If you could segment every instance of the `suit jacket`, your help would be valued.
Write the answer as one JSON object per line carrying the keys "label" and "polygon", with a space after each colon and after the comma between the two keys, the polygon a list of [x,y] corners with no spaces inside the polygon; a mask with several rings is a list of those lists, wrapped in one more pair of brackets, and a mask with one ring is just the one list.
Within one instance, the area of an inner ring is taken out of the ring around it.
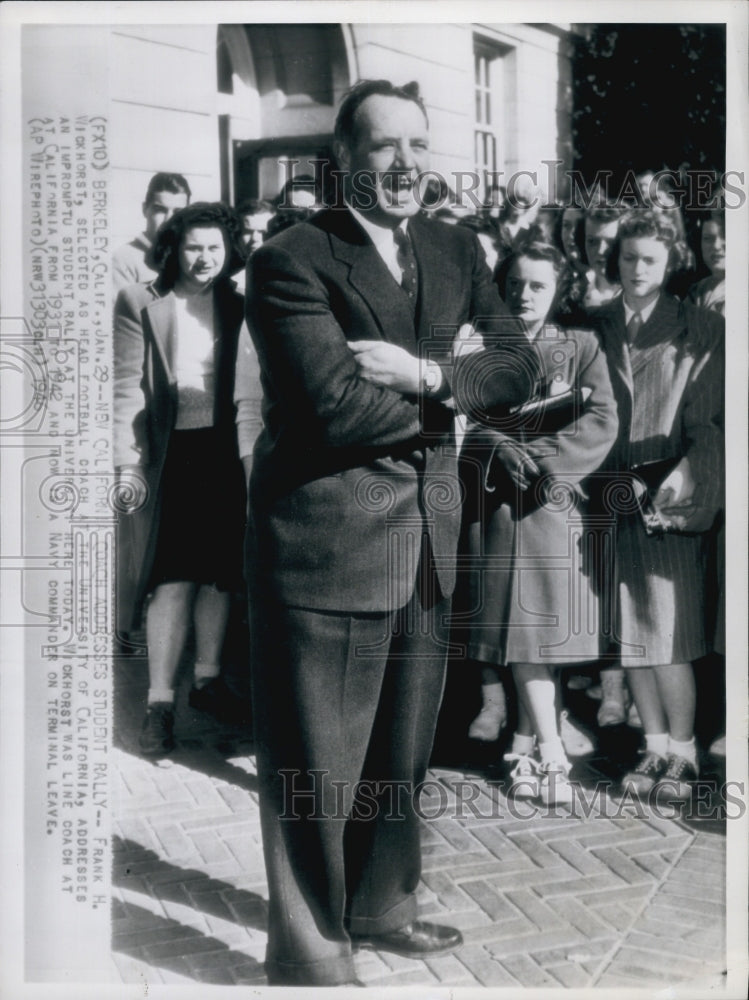
{"label": "suit jacket", "polygon": [[[506,314],[477,240],[469,231],[414,217],[408,225],[419,273],[419,292],[415,320],[406,297],[350,211],[324,210],[311,220],[288,229],[262,246],[248,261],[248,325],[256,345],[264,392],[264,427],[255,446],[250,492],[251,529],[248,533],[248,570],[252,580],[289,605],[348,612],[388,611],[405,605],[413,592],[424,531],[428,532],[442,594],[453,592],[461,500],[453,433],[453,412],[439,402],[404,396],[360,378],[348,340],[385,340],[415,352],[424,351],[447,368],[457,327],[475,317],[498,317]],[[527,379],[506,377],[499,388],[496,403],[522,402],[530,391]]]}
{"label": "suit jacket", "polygon": [[[130,285],[121,291],[116,301],[114,329],[114,441],[115,466],[139,465],[148,488],[145,505],[120,516],[118,599],[120,629],[128,630],[136,620],[152,565],[160,511],[160,483],[164,462],[177,413],[177,384],[174,372],[176,343],[174,295],[156,283]],[[243,319],[243,300],[230,280],[225,279],[214,286],[215,372],[214,425],[219,432],[227,463],[238,462],[233,395],[238,336]]]}

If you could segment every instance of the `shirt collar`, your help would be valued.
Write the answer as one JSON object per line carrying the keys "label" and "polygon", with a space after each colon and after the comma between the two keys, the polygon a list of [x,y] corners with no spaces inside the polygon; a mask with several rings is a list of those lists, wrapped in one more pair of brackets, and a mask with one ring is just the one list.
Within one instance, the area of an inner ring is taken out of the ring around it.
{"label": "shirt collar", "polygon": [[[373,223],[362,213],[348,204],[349,210],[376,247],[388,246],[392,246],[394,242],[393,234],[393,230]],[[397,228],[401,229],[405,233],[407,230],[407,225],[408,219],[404,219]]]}
{"label": "shirt collar", "polygon": [[[659,300],[660,296],[659,294],[648,306],[641,310],[638,311],[643,324],[650,318]],[[627,305],[626,300],[622,298],[625,314],[625,326],[628,325],[630,320],[637,310],[633,310]]]}

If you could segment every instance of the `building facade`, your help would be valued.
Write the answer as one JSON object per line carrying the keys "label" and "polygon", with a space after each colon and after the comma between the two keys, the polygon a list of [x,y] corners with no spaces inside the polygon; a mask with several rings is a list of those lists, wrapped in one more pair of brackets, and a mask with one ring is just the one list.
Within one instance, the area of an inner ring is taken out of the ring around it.
{"label": "building facade", "polygon": [[317,24],[307,23],[162,26],[121,25],[111,29],[109,40],[113,246],[130,236],[149,176],[158,170],[177,171],[188,177],[196,199],[221,199],[234,203],[247,196],[274,197],[290,176],[320,170],[319,163],[329,158],[336,107],[347,88],[361,78],[388,78],[397,83],[418,80],[430,118],[433,168],[455,189],[472,190],[482,201],[517,170],[535,172],[540,188],[549,195],[551,164],[560,160],[559,175],[571,166],[571,61],[570,24]]}

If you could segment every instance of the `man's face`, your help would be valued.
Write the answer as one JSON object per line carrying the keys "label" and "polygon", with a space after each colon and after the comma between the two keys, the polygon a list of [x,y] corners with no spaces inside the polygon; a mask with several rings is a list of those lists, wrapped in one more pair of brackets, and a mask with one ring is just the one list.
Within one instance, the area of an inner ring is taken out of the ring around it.
{"label": "man's face", "polygon": [[153,242],[159,228],[172,217],[175,212],[187,206],[189,198],[185,192],[176,193],[165,191],[158,191],[153,194],[150,202],[142,204],[143,214],[146,220],[146,236]]}
{"label": "man's face", "polygon": [[241,241],[248,255],[260,247],[263,243],[272,214],[271,212],[261,212],[253,214],[247,214],[242,217],[242,228]]}
{"label": "man's face", "polygon": [[596,221],[587,219],[585,223],[585,247],[588,264],[599,276],[605,277],[608,256],[616,238],[618,227],[618,220],[606,221]]}
{"label": "man's face", "polygon": [[354,133],[350,143],[338,143],[336,151],[341,165],[349,174],[351,200],[354,207],[366,212],[374,223],[394,228],[405,218],[415,215],[421,209],[415,186],[418,175],[429,168],[429,143],[427,123],[419,106],[411,100],[375,94],[365,99],[357,110],[354,121]]}

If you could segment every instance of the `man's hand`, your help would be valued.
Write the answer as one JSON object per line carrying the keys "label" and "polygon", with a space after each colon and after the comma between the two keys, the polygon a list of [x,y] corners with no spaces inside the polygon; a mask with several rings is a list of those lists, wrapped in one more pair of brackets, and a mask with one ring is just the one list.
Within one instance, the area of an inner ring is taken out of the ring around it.
{"label": "man's hand", "polygon": [[368,381],[406,395],[418,395],[421,389],[421,365],[420,360],[401,347],[382,341],[364,341],[349,342],[349,347],[353,352],[361,377]]}
{"label": "man's hand", "polygon": [[522,491],[526,491],[531,484],[531,480],[540,476],[541,471],[535,462],[522,447],[513,441],[499,443],[495,450],[495,458],[500,461],[514,484]]}

